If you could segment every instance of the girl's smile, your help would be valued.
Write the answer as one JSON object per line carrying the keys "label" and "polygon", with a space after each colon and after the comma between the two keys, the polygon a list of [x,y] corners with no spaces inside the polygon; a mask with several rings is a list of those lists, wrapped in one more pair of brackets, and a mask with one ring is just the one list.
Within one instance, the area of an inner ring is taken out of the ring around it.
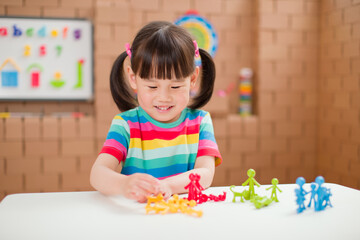
{"label": "girl's smile", "polygon": [[174,107],[172,106],[155,106],[155,108],[156,108],[161,112],[166,112],[170,110],[170,109]]}

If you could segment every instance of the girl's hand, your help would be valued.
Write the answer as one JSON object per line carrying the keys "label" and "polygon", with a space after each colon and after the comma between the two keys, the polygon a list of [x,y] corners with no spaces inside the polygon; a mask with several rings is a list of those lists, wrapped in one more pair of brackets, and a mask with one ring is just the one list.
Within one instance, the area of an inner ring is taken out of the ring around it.
{"label": "girl's hand", "polygon": [[159,193],[161,193],[163,195],[165,200],[169,199],[170,198],[172,194],[172,190],[170,186],[166,181],[161,181],[160,179],[160,186]]}
{"label": "girl's hand", "polygon": [[147,174],[141,173],[136,173],[126,177],[124,184],[124,193],[123,191],[124,196],[130,199],[133,199],[141,203],[143,203],[147,201],[147,200],[146,196],[153,195],[157,195],[160,191],[161,185],[159,180],[152,176]]}

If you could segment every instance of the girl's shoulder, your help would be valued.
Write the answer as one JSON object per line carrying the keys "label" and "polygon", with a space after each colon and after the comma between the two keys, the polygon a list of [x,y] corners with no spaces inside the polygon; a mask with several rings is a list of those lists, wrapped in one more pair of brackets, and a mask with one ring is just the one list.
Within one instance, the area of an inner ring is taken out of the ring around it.
{"label": "girl's shoulder", "polygon": [[134,108],[117,114],[113,117],[113,122],[125,121],[125,122],[129,121],[129,120],[134,122],[135,121],[138,119],[138,108]]}
{"label": "girl's shoulder", "polygon": [[204,118],[206,116],[210,116],[210,113],[204,110],[200,109],[192,109],[188,108],[187,111],[187,117],[189,118],[193,118],[191,119],[199,117]]}
{"label": "girl's shoulder", "polygon": [[126,118],[130,118],[135,117],[139,115],[139,111],[138,107],[131,109],[120,113],[114,116],[116,117],[114,118],[119,117]]}

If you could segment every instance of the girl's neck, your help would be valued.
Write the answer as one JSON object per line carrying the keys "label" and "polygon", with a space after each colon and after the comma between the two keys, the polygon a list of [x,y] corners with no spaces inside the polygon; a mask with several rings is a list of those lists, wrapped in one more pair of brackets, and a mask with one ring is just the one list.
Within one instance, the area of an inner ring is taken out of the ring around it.
{"label": "girl's neck", "polygon": [[153,118],[140,106],[138,106],[138,108],[142,115],[150,122],[155,125],[159,127],[166,128],[170,128],[175,127],[182,123],[186,117],[187,109],[186,107],[181,113],[178,119],[174,121],[167,123],[159,121],[158,121]]}

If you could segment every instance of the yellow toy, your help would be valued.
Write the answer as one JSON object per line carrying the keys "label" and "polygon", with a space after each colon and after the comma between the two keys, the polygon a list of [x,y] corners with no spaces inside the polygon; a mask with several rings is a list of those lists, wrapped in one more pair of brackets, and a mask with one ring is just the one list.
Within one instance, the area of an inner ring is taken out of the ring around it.
{"label": "yellow toy", "polygon": [[162,194],[160,194],[155,197],[153,196],[148,196],[147,199],[148,199],[147,204],[145,207],[146,211],[146,215],[147,214],[152,211],[153,211],[157,214],[159,213],[163,215],[169,213],[176,213],[179,211],[185,214],[192,215],[199,217],[203,216],[202,215],[202,211],[200,210],[195,210],[191,208],[195,206],[196,206],[196,201],[192,200],[190,201],[186,199],[180,199],[178,195],[176,194],[166,202],[164,200]]}

